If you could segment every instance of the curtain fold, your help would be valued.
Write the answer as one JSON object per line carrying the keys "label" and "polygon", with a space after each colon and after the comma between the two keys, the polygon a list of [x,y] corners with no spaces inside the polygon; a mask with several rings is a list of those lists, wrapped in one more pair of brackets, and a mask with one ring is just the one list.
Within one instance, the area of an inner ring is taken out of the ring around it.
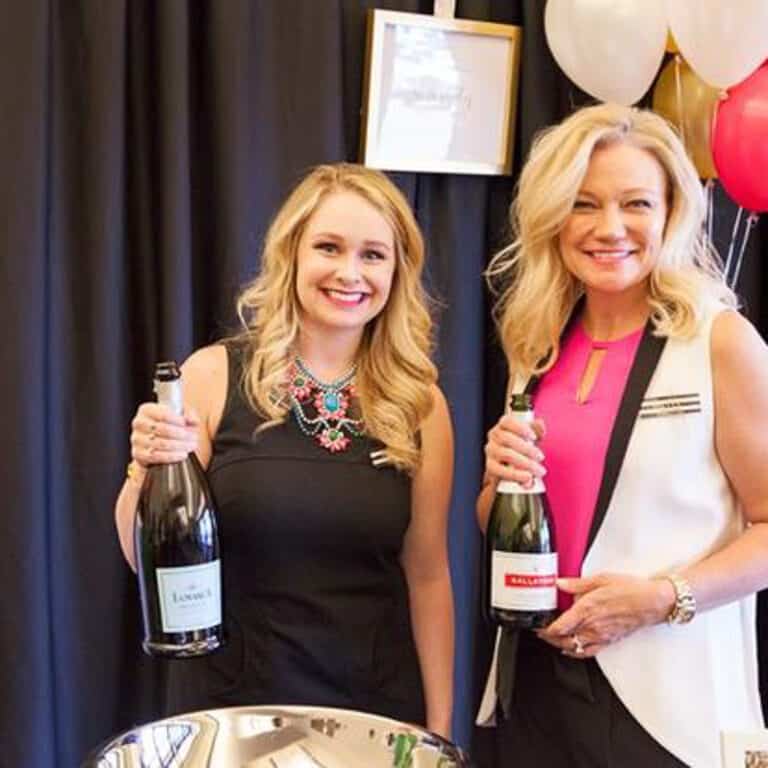
{"label": "curtain fold", "polygon": [[[50,461],[46,388],[48,372],[47,340],[43,330],[49,322],[50,282],[48,276],[48,201],[49,29],[48,8],[43,4],[29,4],[14,10],[14,25],[0,24],[0,45],[7,63],[0,71],[0,165],[4,184],[0,185],[0,207],[3,223],[0,229],[0,274],[2,278],[3,336],[0,353],[3,375],[0,402],[3,447],[0,474],[5,504],[0,518],[4,545],[0,571],[4,592],[0,649],[3,660],[3,687],[6,692],[0,703],[0,743],[10,745],[9,760],[19,757],[18,743],[39,743],[40,765],[53,765],[56,753],[54,718],[54,668],[50,589],[49,546]],[[28,705],[19,710],[19,697],[39,702],[32,717]]]}

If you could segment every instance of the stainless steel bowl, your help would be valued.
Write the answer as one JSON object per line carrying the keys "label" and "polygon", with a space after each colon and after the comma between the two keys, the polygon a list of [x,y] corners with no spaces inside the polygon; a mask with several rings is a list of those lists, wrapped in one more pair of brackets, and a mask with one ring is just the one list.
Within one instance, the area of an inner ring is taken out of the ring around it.
{"label": "stainless steel bowl", "polygon": [[253,706],[203,711],[182,715],[137,727],[115,738],[86,758],[81,768],[473,768],[468,756],[453,744],[425,730],[390,719],[354,711],[326,708]]}

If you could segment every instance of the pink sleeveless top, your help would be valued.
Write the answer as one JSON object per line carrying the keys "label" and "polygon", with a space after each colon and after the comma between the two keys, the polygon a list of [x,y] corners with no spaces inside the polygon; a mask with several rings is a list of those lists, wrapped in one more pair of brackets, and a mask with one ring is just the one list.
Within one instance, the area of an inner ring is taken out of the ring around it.
{"label": "pink sleeveless top", "polygon": [[[596,342],[589,337],[580,322],[576,322],[564,340],[556,364],[543,377],[535,391],[534,404],[536,416],[544,421],[547,432],[538,444],[544,454],[544,465],[547,471],[544,481],[555,525],[559,572],[561,576],[579,576],[600,487],[609,440],[631,367],[643,333],[642,328],[622,338],[608,342]],[[606,350],[593,385],[584,402],[577,402],[577,392],[593,348]],[[566,609],[572,602],[572,596],[561,592],[558,599],[559,608]]]}

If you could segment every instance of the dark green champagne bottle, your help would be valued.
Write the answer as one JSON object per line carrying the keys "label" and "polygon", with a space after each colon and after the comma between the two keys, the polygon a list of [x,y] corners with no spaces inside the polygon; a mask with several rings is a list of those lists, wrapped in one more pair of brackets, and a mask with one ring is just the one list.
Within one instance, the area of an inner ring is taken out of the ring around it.
{"label": "dark green champagne bottle", "polygon": [[[543,483],[540,478],[536,478],[530,488],[511,481],[503,481],[499,483],[491,511],[486,536],[486,587],[487,613],[492,621],[505,627],[534,629],[544,627],[554,619],[557,613],[557,558],[553,523]],[[529,423],[535,419],[529,394],[512,395],[510,412],[513,417]]]}
{"label": "dark green champagne bottle", "polygon": [[[205,655],[221,647],[224,640],[218,530],[214,501],[201,465],[193,452],[183,460],[170,464],[156,464],[149,467],[140,494],[134,526],[134,542],[140,590],[144,629],[143,648],[148,655],[177,658]],[[178,414],[183,414],[182,382],[179,370],[175,362],[157,364],[154,382],[157,399]]]}

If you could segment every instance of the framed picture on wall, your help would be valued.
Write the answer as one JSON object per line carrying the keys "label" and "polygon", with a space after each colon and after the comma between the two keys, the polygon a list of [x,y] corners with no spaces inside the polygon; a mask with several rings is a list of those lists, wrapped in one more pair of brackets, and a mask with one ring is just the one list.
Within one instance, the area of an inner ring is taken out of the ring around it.
{"label": "framed picture on wall", "polygon": [[768,768],[768,730],[761,730],[753,732],[726,732],[722,734],[723,768]]}
{"label": "framed picture on wall", "polygon": [[370,167],[388,170],[501,175],[511,173],[522,29],[515,26],[372,9],[369,13],[361,134],[361,162]]}

